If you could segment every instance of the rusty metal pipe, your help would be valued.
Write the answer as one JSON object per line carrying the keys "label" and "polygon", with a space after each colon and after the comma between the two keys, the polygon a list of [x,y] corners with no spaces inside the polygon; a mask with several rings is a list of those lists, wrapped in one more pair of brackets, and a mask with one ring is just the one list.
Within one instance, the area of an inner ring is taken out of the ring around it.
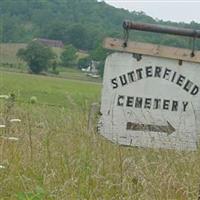
{"label": "rusty metal pipe", "polygon": [[169,26],[157,25],[155,24],[139,23],[128,21],[124,21],[123,24],[123,28],[127,30],[132,29],[136,30],[152,32],[161,33],[177,35],[190,37],[199,38],[200,38],[200,30],[191,29],[183,28],[178,28]]}

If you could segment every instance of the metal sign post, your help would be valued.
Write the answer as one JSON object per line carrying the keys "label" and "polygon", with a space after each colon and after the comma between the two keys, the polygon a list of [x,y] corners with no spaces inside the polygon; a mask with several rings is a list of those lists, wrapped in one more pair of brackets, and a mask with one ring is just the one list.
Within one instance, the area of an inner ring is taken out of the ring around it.
{"label": "metal sign post", "polygon": [[[195,56],[191,57],[191,50],[136,42],[128,42],[126,47],[122,46],[125,41],[111,38],[106,38],[104,45],[105,48],[114,50],[120,52],[109,55],[106,60],[104,74],[102,95],[101,106],[100,133],[108,139],[114,142],[124,145],[155,148],[177,149],[182,150],[195,150],[198,144],[200,132],[200,51],[195,52]],[[175,33],[179,35],[185,35],[193,37],[199,37],[200,31],[177,29],[151,25],[140,26],[136,24],[126,22],[124,25],[127,28],[133,28],[139,30],[150,30],[154,32],[171,33]]]}

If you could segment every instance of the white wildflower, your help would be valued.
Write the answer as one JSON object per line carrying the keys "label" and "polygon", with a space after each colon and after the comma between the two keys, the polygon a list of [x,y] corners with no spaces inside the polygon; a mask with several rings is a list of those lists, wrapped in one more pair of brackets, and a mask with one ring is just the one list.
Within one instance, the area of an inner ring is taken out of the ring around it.
{"label": "white wildflower", "polygon": [[5,166],[1,165],[0,164],[0,169],[5,169]]}
{"label": "white wildflower", "polygon": [[20,139],[16,137],[3,137],[1,138],[14,141],[18,141]]}
{"label": "white wildflower", "polygon": [[7,95],[0,95],[0,99],[9,99],[9,96]]}
{"label": "white wildflower", "polygon": [[21,119],[11,119],[10,122],[21,122]]}
{"label": "white wildflower", "polygon": [[1,125],[0,123],[0,128],[5,128],[7,126],[5,125]]}
{"label": "white wildflower", "polygon": [[20,139],[16,137],[8,137],[7,139],[9,140],[18,141]]}

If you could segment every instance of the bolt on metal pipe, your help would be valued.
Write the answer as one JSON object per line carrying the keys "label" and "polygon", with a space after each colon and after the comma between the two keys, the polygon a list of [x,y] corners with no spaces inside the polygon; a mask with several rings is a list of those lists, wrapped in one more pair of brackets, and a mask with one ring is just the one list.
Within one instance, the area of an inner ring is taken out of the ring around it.
{"label": "bolt on metal pipe", "polygon": [[168,26],[159,25],[153,24],[143,23],[139,23],[128,21],[124,21],[123,24],[123,28],[126,30],[132,29],[135,30],[146,31],[151,32],[162,33],[176,35],[191,37],[196,38],[200,38],[200,30],[184,28],[180,28]]}

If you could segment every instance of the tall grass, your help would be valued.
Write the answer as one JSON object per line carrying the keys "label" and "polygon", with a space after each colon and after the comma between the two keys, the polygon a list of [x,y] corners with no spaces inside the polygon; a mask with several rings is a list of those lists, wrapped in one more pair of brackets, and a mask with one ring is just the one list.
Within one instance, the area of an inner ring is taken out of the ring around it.
{"label": "tall grass", "polygon": [[[72,105],[72,110],[68,111],[62,108],[50,108],[46,106],[28,105],[14,105],[8,116],[21,118],[22,122],[17,124],[11,124],[8,132],[2,132],[2,136],[14,136],[20,139],[14,142],[1,138],[0,141],[0,164],[4,165],[6,169],[0,169],[0,199],[20,199],[18,200],[27,199],[90,199],[142,199],[146,200],[155,199],[197,199],[200,180],[200,159],[199,152],[181,152],[135,148],[129,148],[110,143],[96,133],[87,131],[87,122],[88,114],[87,110],[81,110]],[[2,116],[6,115],[5,110],[0,112],[2,112]],[[5,103],[1,108],[6,107]]]}
{"label": "tall grass", "polygon": [[[40,93],[42,82],[38,82],[40,77],[36,77],[38,85],[34,86],[31,83],[32,77],[23,75],[14,77],[19,81],[14,80],[15,85],[7,84],[7,88],[3,87],[1,91],[12,91],[20,85],[19,90],[19,98],[23,99],[20,95],[33,95],[40,94],[39,102],[32,104],[14,101],[0,100],[0,124],[6,124],[6,128],[0,128],[0,164],[6,168],[0,168],[0,200],[74,200],[78,199],[97,200],[130,200],[185,200],[189,199],[194,200],[198,198],[198,194],[200,181],[200,152],[178,152],[171,150],[160,150],[137,148],[130,148],[117,145],[106,140],[96,132],[88,130],[88,115],[90,104],[93,100],[98,100],[98,85],[96,85],[97,89],[83,83],[80,88],[76,87],[76,83],[64,82],[52,79],[40,78],[43,82],[43,87],[48,90],[48,85],[58,87],[58,90],[63,96],[68,89],[68,98],[65,99],[66,105],[62,99],[54,98],[52,93],[43,93],[49,97],[42,99],[42,94]],[[18,118],[22,121],[18,123],[9,123],[12,118]],[[15,137],[20,139],[17,141],[9,140],[8,137]],[[48,106],[53,100],[58,106]],[[1,83],[6,85],[7,81],[3,78]],[[69,83],[68,87],[61,87],[65,83]],[[8,79],[12,80],[11,76],[6,74]],[[30,92],[26,94],[28,84]],[[23,81],[24,85],[19,82]]]}

